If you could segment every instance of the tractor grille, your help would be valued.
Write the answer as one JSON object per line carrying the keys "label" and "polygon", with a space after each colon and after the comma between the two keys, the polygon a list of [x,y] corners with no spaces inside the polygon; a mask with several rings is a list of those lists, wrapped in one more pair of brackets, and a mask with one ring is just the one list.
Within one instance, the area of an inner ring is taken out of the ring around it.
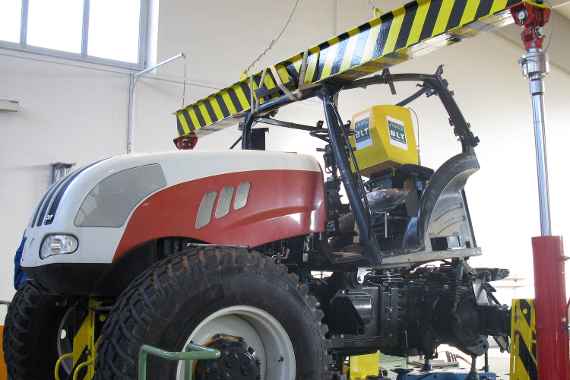
{"label": "tractor grille", "polygon": [[53,222],[61,200],[65,192],[71,183],[83,172],[87,169],[99,163],[104,160],[100,160],[71,173],[50,187],[42,199],[35,213],[31,226],[35,226],[38,227],[44,225],[48,225]]}

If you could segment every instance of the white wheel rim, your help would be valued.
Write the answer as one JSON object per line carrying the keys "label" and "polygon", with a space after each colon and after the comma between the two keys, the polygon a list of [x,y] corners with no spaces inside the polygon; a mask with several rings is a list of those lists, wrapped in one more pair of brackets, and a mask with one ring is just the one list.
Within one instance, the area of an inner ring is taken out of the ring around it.
{"label": "white wheel rim", "polygon": [[[243,338],[248,346],[254,348],[256,357],[260,362],[261,380],[271,380],[275,379],[286,380],[294,380],[296,375],[296,359],[291,339],[279,321],[265,311],[255,307],[247,306],[232,306],[218,311],[210,315],[199,324],[186,341],[185,347],[191,342],[198,345],[205,345],[217,334],[229,335]],[[177,373],[177,380],[185,380],[183,364],[179,363]]]}

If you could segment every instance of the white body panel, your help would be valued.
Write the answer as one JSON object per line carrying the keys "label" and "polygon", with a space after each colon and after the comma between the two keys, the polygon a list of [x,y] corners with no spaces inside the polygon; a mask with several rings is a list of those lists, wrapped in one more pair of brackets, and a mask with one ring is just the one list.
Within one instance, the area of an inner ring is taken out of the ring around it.
{"label": "white body panel", "polygon": [[[121,227],[79,227],[75,225],[75,218],[87,194],[100,182],[109,176],[128,169],[153,164],[160,164],[167,185],[160,190],[185,182],[222,174],[260,170],[297,170],[321,172],[320,166],[312,156],[289,153],[254,151],[194,152],[184,152],[123,155],[104,160],[88,168],[71,181],[61,200],[55,217],[51,224],[31,225],[25,230],[26,242],[21,263],[22,267],[35,267],[58,263],[111,263],[129,219]],[[51,256],[41,260],[39,253],[42,242],[47,235],[62,233],[74,235],[79,240],[79,247],[74,254]],[[136,208],[131,209],[131,215]]]}

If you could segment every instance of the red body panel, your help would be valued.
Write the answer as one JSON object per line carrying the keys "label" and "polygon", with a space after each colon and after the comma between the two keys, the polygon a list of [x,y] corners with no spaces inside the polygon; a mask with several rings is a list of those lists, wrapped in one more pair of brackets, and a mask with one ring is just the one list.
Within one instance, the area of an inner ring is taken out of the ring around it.
{"label": "red body panel", "polygon": [[568,329],[568,308],[565,290],[565,260],[563,249],[562,238],[555,236],[544,236],[532,238],[534,266],[537,343],[537,359],[539,379],[543,380],[570,380],[569,338]]}
{"label": "red body panel", "polygon": [[[323,177],[321,172],[290,170],[265,170],[223,174],[190,181],[167,188],[151,196],[141,203],[131,216],[114,256],[114,261],[133,248],[145,242],[162,237],[187,237],[213,244],[246,246],[253,247],[281,239],[324,231],[326,220]],[[219,219],[212,216],[210,223],[199,229],[195,228],[199,205],[206,192],[220,192],[223,187],[230,186],[236,188],[243,182],[251,183],[247,204],[243,208],[236,210],[232,207],[229,214]]]}

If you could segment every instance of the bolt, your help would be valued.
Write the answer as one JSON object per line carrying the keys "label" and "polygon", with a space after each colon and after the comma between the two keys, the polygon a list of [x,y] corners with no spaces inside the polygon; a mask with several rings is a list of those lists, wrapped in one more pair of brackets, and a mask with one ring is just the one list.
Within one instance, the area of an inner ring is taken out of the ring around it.
{"label": "bolt", "polygon": [[545,32],[543,27],[537,27],[535,31],[538,38],[543,38],[545,36]]}
{"label": "bolt", "polygon": [[524,21],[526,19],[527,15],[527,14],[526,10],[522,10],[517,13],[517,17],[520,21]]}

